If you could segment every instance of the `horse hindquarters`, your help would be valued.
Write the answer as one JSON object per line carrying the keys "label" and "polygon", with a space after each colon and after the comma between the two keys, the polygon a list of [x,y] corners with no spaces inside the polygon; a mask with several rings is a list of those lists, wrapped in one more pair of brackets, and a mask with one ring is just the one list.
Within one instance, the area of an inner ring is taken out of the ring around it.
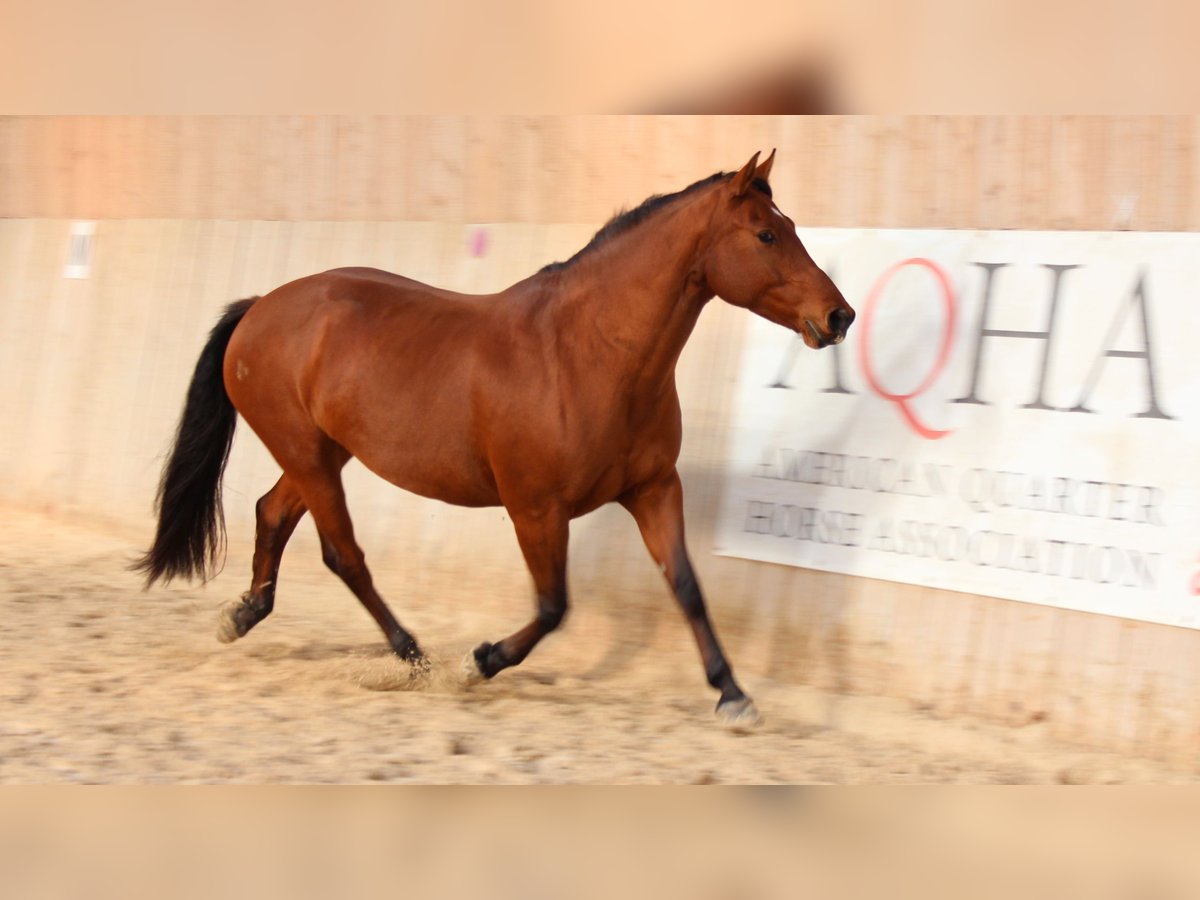
{"label": "horse hindquarters", "polygon": [[341,471],[352,454],[314,422],[305,393],[313,390],[315,349],[322,348],[326,330],[321,315],[313,316],[313,304],[323,302],[320,295],[298,295],[293,291],[274,294],[232,339],[225,360],[226,387],[235,406],[284,471],[280,483],[259,501],[254,573],[249,594],[226,609],[221,634],[232,639],[240,636],[270,611],[274,600],[274,579],[286,539],[305,509],[312,515],[321,543],[324,562],[344,582],[378,623],[396,654],[415,662],[424,658],[412,635],[402,628],[375,589],[361,549],[356,542],[341,480]]}

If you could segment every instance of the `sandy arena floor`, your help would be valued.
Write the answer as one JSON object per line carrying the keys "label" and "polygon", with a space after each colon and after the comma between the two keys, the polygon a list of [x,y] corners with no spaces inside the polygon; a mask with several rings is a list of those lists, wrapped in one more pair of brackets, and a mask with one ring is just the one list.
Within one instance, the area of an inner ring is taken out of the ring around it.
{"label": "sandy arena floor", "polygon": [[[397,597],[395,573],[376,580],[436,663],[430,680],[413,686],[406,668],[389,656],[374,624],[345,588],[304,552],[286,554],[276,612],[242,641],[225,646],[215,640],[216,609],[244,589],[246,562],[233,548],[225,573],[205,588],[182,586],[145,592],[123,565],[140,549],[135,535],[69,523],[26,511],[0,508],[0,611],[0,782],[416,782],[879,783],[920,782],[1011,783],[1200,781],[1155,762],[1091,753],[1051,743],[1037,725],[1015,728],[924,717],[891,700],[827,694],[811,688],[742,677],[765,719],[755,733],[737,736],[718,727],[689,633],[680,618],[676,640],[650,650],[612,633],[611,621],[580,609],[519,668],[467,690],[458,681],[459,660],[480,639],[496,640],[523,623],[531,604],[525,597],[498,598],[485,610],[442,597],[436,609]],[[626,656],[626,665],[600,664]]]}

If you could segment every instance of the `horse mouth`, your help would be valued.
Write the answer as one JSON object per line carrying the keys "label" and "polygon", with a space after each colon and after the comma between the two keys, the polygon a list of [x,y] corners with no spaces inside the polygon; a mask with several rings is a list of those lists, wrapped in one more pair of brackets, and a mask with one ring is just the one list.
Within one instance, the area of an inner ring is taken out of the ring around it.
{"label": "horse mouth", "polygon": [[815,349],[821,349],[828,346],[841,344],[847,336],[846,330],[832,332],[825,336],[812,319],[804,318],[802,327],[796,330],[804,337],[807,344]]}
{"label": "horse mouth", "polygon": [[820,349],[826,346],[830,343],[837,343],[841,341],[841,336],[834,338],[831,340],[824,337],[820,332],[812,320],[805,318],[804,325],[808,335],[811,339],[810,345],[816,349]]}

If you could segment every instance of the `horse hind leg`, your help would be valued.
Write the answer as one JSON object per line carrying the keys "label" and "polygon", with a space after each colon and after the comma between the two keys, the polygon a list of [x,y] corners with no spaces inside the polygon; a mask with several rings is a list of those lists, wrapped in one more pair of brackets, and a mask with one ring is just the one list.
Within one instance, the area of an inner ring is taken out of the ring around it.
{"label": "horse hind leg", "polygon": [[356,543],[339,472],[346,459],[341,459],[336,466],[328,466],[308,474],[298,483],[301,494],[315,522],[320,540],[324,562],[351,590],[379,625],[396,655],[417,666],[426,667],[428,662],[413,636],[400,625],[376,590],[362,550]]}
{"label": "horse hind leg", "polygon": [[256,540],[252,568],[252,581],[250,589],[238,600],[231,601],[223,606],[219,614],[217,637],[223,643],[230,643],[241,637],[270,614],[273,608],[280,562],[285,547],[306,508],[292,479],[285,473],[271,490],[261,497],[256,506]]}

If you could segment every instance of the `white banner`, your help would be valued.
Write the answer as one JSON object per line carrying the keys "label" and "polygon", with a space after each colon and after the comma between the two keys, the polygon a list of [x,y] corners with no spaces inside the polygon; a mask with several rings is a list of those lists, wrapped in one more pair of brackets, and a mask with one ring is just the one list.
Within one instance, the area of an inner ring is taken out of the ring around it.
{"label": "white banner", "polygon": [[1191,627],[1200,625],[1200,235],[1189,234],[801,229],[801,239],[859,314],[844,344],[814,353],[786,331],[753,316],[746,332],[733,415],[734,430],[715,549],[722,554]]}

